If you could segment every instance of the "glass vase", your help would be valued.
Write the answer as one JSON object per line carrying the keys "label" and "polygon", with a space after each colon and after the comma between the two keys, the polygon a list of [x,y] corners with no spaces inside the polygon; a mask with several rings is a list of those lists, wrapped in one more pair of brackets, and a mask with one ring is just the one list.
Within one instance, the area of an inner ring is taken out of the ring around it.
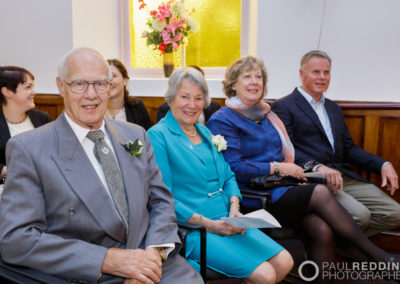
{"label": "glass vase", "polygon": [[165,77],[170,77],[174,69],[174,53],[172,52],[170,53],[164,53],[163,56],[163,68]]}

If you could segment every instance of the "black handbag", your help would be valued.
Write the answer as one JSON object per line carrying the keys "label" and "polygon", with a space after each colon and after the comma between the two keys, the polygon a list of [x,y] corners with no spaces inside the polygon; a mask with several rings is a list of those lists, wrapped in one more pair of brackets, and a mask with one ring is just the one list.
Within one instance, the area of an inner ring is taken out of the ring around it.
{"label": "black handbag", "polygon": [[304,173],[308,181],[304,181],[293,176],[276,174],[272,175],[268,175],[252,178],[247,184],[249,188],[257,190],[264,190],[271,189],[277,187],[292,186],[296,186],[302,184],[326,184],[326,178],[322,173],[312,172],[310,173]]}

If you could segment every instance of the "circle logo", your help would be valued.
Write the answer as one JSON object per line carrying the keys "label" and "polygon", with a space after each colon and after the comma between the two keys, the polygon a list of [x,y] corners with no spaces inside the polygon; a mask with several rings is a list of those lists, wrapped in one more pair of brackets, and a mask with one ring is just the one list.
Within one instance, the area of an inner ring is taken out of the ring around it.
{"label": "circle logo", "polygon": [[[310,260],[306,260],[301,263],[298,269],[298,271],[299,275],[302,280],[311,282],[317,278],[319,273],[319,269],[318,265],[314,262]],[[312,265],[315,269],[315,275],[308,277],[304,276],[302,271],[304,266],[306,265],[308,264]]]}

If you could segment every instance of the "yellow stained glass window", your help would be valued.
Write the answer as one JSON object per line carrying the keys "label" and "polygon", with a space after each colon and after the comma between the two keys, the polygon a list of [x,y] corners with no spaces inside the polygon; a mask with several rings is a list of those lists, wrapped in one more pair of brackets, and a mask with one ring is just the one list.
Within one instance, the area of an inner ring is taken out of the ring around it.
{"label": "yellow stained glass window", "polygon": [[240,57],[241,12],[241,0],[209,0],[205,1],[193,0],[185,0],[185,4],[189,9],[193,8],[197,9],[193,15],[196,21],[200,24],[200,28],[198,32],[194,33],[189,36],[189,43],[186,48],[186,65],[197,65],[203,67],[223,67],[227,66]]}
{"label": "yellow stained glass window", "polygon": [[[199,30],[188,37],[188,45],[186,45],[185,61],[186,65],[197,65],[203,67],[225,67],[235,60],[240,57],[241,10],[241,0],[184,0],[185,7],[189,9],[195,8],[195,13],[192,15],[200,26]],[[162,57],[159,50],[153,50],[153,46],[147,46],[144,38],[142,38],[142,33],[145,29],[146,22],[149,17],[148,11],[144,10],[139,10],[139,4],[137,0],[130,0],[131,47],[131,68],[162,68]],[[147,0],[146,2],[151,10],[156,9],[163,0]],[[181,66],[182,51],[178,50],[175,54],[175,66]]]}

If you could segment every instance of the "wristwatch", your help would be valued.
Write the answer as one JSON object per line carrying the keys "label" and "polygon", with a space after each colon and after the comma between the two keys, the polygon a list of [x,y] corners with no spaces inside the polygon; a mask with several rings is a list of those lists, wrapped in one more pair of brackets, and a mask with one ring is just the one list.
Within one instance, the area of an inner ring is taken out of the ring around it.
{"label": "wristwatch", "polygon": [[279,174],[279,167],[277,162],[275,160],[273,163],[272,161],[274,172],[273,173],[275,174]]}
{"label": "wristwatch", "polygon": [[163,262],[167,259],[167,255],[165,251],[165,248],[161,247],[158,248],[159,252],[162,262]]}

